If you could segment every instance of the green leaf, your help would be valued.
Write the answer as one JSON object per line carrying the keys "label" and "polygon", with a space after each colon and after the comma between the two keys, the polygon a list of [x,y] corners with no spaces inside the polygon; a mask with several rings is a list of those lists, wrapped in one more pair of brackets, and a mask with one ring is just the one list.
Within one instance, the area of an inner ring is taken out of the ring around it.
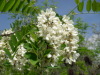
{"label": "green leaf", "polygon": [[38,38],[36,34],[35,33],[31,33],[31,37],[36,41],[37,41],[37,37]]}
{"label": "green leaf", "polygon": [[12,8],[13,4],[14,6],[15,0],[9,0],[5,5],[2,11],[5,12]]}
{"label": "green leaf", "polygon": [[79,3],[78,7],[78,11],[82,12],[83,10],[84,5],[84,1],[83,1]]}
{"label": "green leaf", "polygon": [[24,1],[21,1],[16,10],[16,11],[20,11],[23,7],[25,2],[26,2],[26,0],[22,0]]}
{"label": "green leaf", "polygon": [[80,0],[74,0],[76,4],[79,4],[80,2]]}
{"label": "green leaf", "polygon": [[80,41],[79,39],[79,43],[83,42],[84,41],[84,37],[81,35],[79,35]]}
{"label": "green leaf", "polygon": [[96,5],[96,11],[100,11],[100,2],[97,2]]}
{"label": "green leaf", "polygon": [[44,56],[47,56],[52,50],[51,49],[47,49],[44,54]]}
{"label": "green leaf", "polygon": [[60,49],[63,50],[66,46],[66,44],[61,44],[61,45]]}
{"label": "green leaf", "polygon": [[22,12],[25,13],[26,12],[27,13],[29,7],[33,7],[32,6],[34,3],[34,1],[31,1],[31,2],[27,4],[23,7]]}
{"label": "green leaf", "polygon": [[27,52],[26,54],[25,52],[25,56],[28,60],[29,59],[36,61],[37,59],[37,55],[36,54],[31,52]]}
{"label": "green leaf", "polygon": [[29,61],[32,65],[36,65],[39,61],[37,60],[35,61],[30,59]]}
{"label": "green leaf", "polygon": [[96,9],[96,3],[97,5],[96,0],[94,0],[92,3],[92,9],[95,13]]}
{"label": "green leaf", "polygon": [[91,9],[91,0],[88,0],[86,6],[87,11],[89,12]]}
{"label": "green leaf", "polygon": [[11,35],[11,40],[14,46],[18,45],[17,44],[17,40],[15,35]]}
{"label": "green leaf", "polygon": [[33,7],[29,7],[27,11],[27,13],[31,13],[33,11]]}
{"label": "green leaf", "polygon": [[1,12],[4,7],[6,2],[6,1],[7,0],[0,0],[0,10]]}
{"label": "green leaf", "polygon": [[44,40],[42,40],[39,44],[38,42],[39,49],[42,50],[46,48],[46,44]]}
{"label": "green leaf", "polygon": [[20,3],[20,0],[16,0],[14,4],[11,9],[11,11],[15,11]]}
{"label": "green leaf", "polygon": [[8,57],[12,58],[11,54],[9,50],[9,49],[4,48],[4,50]]}
{"label": "green leaf", "polygon": [[30,44],[26,43],[24,44],[24,48],[26,48],[28,50],[32,50],[32,47],[31,49]]}
{"label": "green leaf", "polygon": [[9,39],[9,44],[12,50],[13,50],[14,52],[15,48],[12,41],[10,40]]}
{"label": "green leaf", "polygon": [[28,3],[30,3],[30,0],[27,0]]}
{"label": "green leaf", "polygon": [[21,32],[16,32],[15,34],[18,40],[21,40],[22,38]]}
{"label": "green leaf", "polygon": [[30,4],[28,4],[24,6],[22,10],[23,13],[27,12],[29,5]]}

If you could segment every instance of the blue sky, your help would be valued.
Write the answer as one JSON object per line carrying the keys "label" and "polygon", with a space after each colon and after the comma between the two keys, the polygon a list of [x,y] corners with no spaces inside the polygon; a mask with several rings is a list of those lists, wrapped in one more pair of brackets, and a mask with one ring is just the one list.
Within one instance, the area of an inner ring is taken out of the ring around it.
{"label": "blue sky", "polygon": [[[69,13],[76,5],[74,1],[75,0],[53,0],[58,3],[56,4],[57,6],[56,12],[61,15],[65,15]],[[80,15],[75,15],[75,19],[79,17],[82,18],[83,21],[87,23],[91,26],[92,24],[96,24],[100,25],[100,14],[78,14]],[[10,16],[7,14],[0,14],[0,30],[2,30],[10,28],[10,23],[11,23],[15,20],[13,19],[8,19]],[[90,27],[87,31],[88,33],[87,37],[88,36],[92,35],[91,31],[92,33],[92,31]],[[38,0],[38,5],[41,5],[41,2],[45,1],[43,0]],[[77,11],[78,10],[76,8],[75,11],[77,13],[81,13]],[[86,12],[85,8],[83,12]],[[100,1],[100,0],[96,0],[99,1]]]}

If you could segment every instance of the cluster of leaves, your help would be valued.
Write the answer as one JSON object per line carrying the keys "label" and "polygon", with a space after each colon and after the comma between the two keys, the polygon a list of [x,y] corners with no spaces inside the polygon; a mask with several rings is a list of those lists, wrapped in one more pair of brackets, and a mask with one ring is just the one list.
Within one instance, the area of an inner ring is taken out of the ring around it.
{"label": "cluster of leaves", "polygon": [[75,3],[76,1],[78,11],[82,12],[84,7],[84,3],[86,6],[86,9],[89,13],[92,9],[93,12],[97,12],[100,11],[100,2],[98,2],[95,0],[87,0],[86,4],[85,4],[85,0],[80,1],[82,0],[75,0]]}
{"label": "cluster of leaves", "polygon": [[89,28],[88,24],[83,21],[82,20],[81,18],[77,18],[76,21],[75,27],[78,28],[79,34],[79,46],[83,46],[84,48],[83,44],[85,35],[87,32],[85,31]]}
{"label": "cluster of leaves", "polygon": [[0,11],[3,12],[7,12],[18,13],[31,14],[35,11],[36,13],[38,10],[38,9],[35,5],[34,7],[35,1],[36,0],[0,0]]}

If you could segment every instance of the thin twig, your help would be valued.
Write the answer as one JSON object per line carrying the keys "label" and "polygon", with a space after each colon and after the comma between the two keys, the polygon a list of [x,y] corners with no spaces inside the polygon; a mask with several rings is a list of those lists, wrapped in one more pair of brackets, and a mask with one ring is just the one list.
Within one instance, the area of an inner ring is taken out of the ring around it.
{"label": "thin twig", "polygon": [[76,13],[71,15],[75,15],[84,14],[100,14],[100,13],[91,12],[87,13],[89,12],[85,12],[81,13]]}
{"label": "thin twig", "polygon": [[4,37],[2,36],[9,36],[15,33],[9,33],[11,34],[6,34],[0,35],[0,36]]}
{"label": "thin twig", "polygon": [[78,5],[72,9],[67,15],[69,15],[76,9]]}

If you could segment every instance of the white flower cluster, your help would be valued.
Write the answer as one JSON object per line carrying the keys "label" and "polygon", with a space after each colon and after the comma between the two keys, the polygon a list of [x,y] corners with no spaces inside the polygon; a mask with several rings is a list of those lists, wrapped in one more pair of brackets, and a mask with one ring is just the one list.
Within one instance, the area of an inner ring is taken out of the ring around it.
{"label": "white flower cluster", "polygon": [[[0,41],[0,61],[3,60],[5,60],[5,57],[11,64],[12,65],[18,69],[21,70],[21,67],[25,65],[25,64],[28,60],[24,57],[25,52],[26,54],[26,50],[23,46],[23,44],[19,45],[18,48],[17,52],[15,53],[13,53],[9,45],[9,42],[7,42],[11,39],[10,38],[9,36],[3,36],[1,40]],[[7,57],[5,51],[2,49],[7,48],[10,50],[12,57],[14,55],[13,59],[11,59]],[[10,30],[4,30],[2,33],[2,35],[10,34],[13,33],[12,29],[8,29]]]}
{"label": "white flower cluster", "polygon": [[13,33],[12,29],[8,29],[10,30],[4,30],[2,33],[2,35],[6,34],[10,34]]}
{"label": "white flower cluster", "polygon": [[22,46],[24,45],[22,44],[18,46],[18,49],[16,53],[15,52],[15,56],[14,53],[11,55],[14,55],[14,58],[12,59],[8,59],[12,66],[13,64],[17,69],[21,70],[23,65],[24,67],[27,61],[28,63],[28,61],[24,56],[25,52],[26,54],[26,49]]}
{"label": "white flower cluster", "polygon": [[[66,63],[72,64],[70,63],[77,61],[75,60],[79,57],[79,53],[76,52],[77,48],[78,48],[78,44],[77,44],[79,40],[78,33],[78,32],[77,28],[74,27],[73,22],[73,21],[69,19],[71,18],[65,15],[62,18],[62,20],[59,19],[59,17],[57,17],[55,12],[54,12],[51,7],[50,9],[46,9],[46,11],[40,11],[42,12],[38,15],[37,20],[38,18],[38,24],[37,26],[39,29],[38,33],[40,37],[42,37],[50,43],[54,49],[52,53],[48,54],[48,56],[46,57],[54,59],[53,60],[52,64],[51,65],[51,66],[55,66],[58,60],[59,60],[59,56],[63,56],[63,59],[61,59],[66,61]],[[61,47],[62,45],[66,45],[65,46],[62,50]]]}
{"label": "white flower cluster", "polygon": [[[2,49],[6,48],[9,48],[8,40],[9,40],[11,39],[7,36],[3,36],[1,40],[0,41],[0,61],[5,59],[6,58],[5,51]],[[10,30],[4,30],[2,33],[2,35],[4,35],[8,34],[13,33],[12,29],[8,29]]]}

